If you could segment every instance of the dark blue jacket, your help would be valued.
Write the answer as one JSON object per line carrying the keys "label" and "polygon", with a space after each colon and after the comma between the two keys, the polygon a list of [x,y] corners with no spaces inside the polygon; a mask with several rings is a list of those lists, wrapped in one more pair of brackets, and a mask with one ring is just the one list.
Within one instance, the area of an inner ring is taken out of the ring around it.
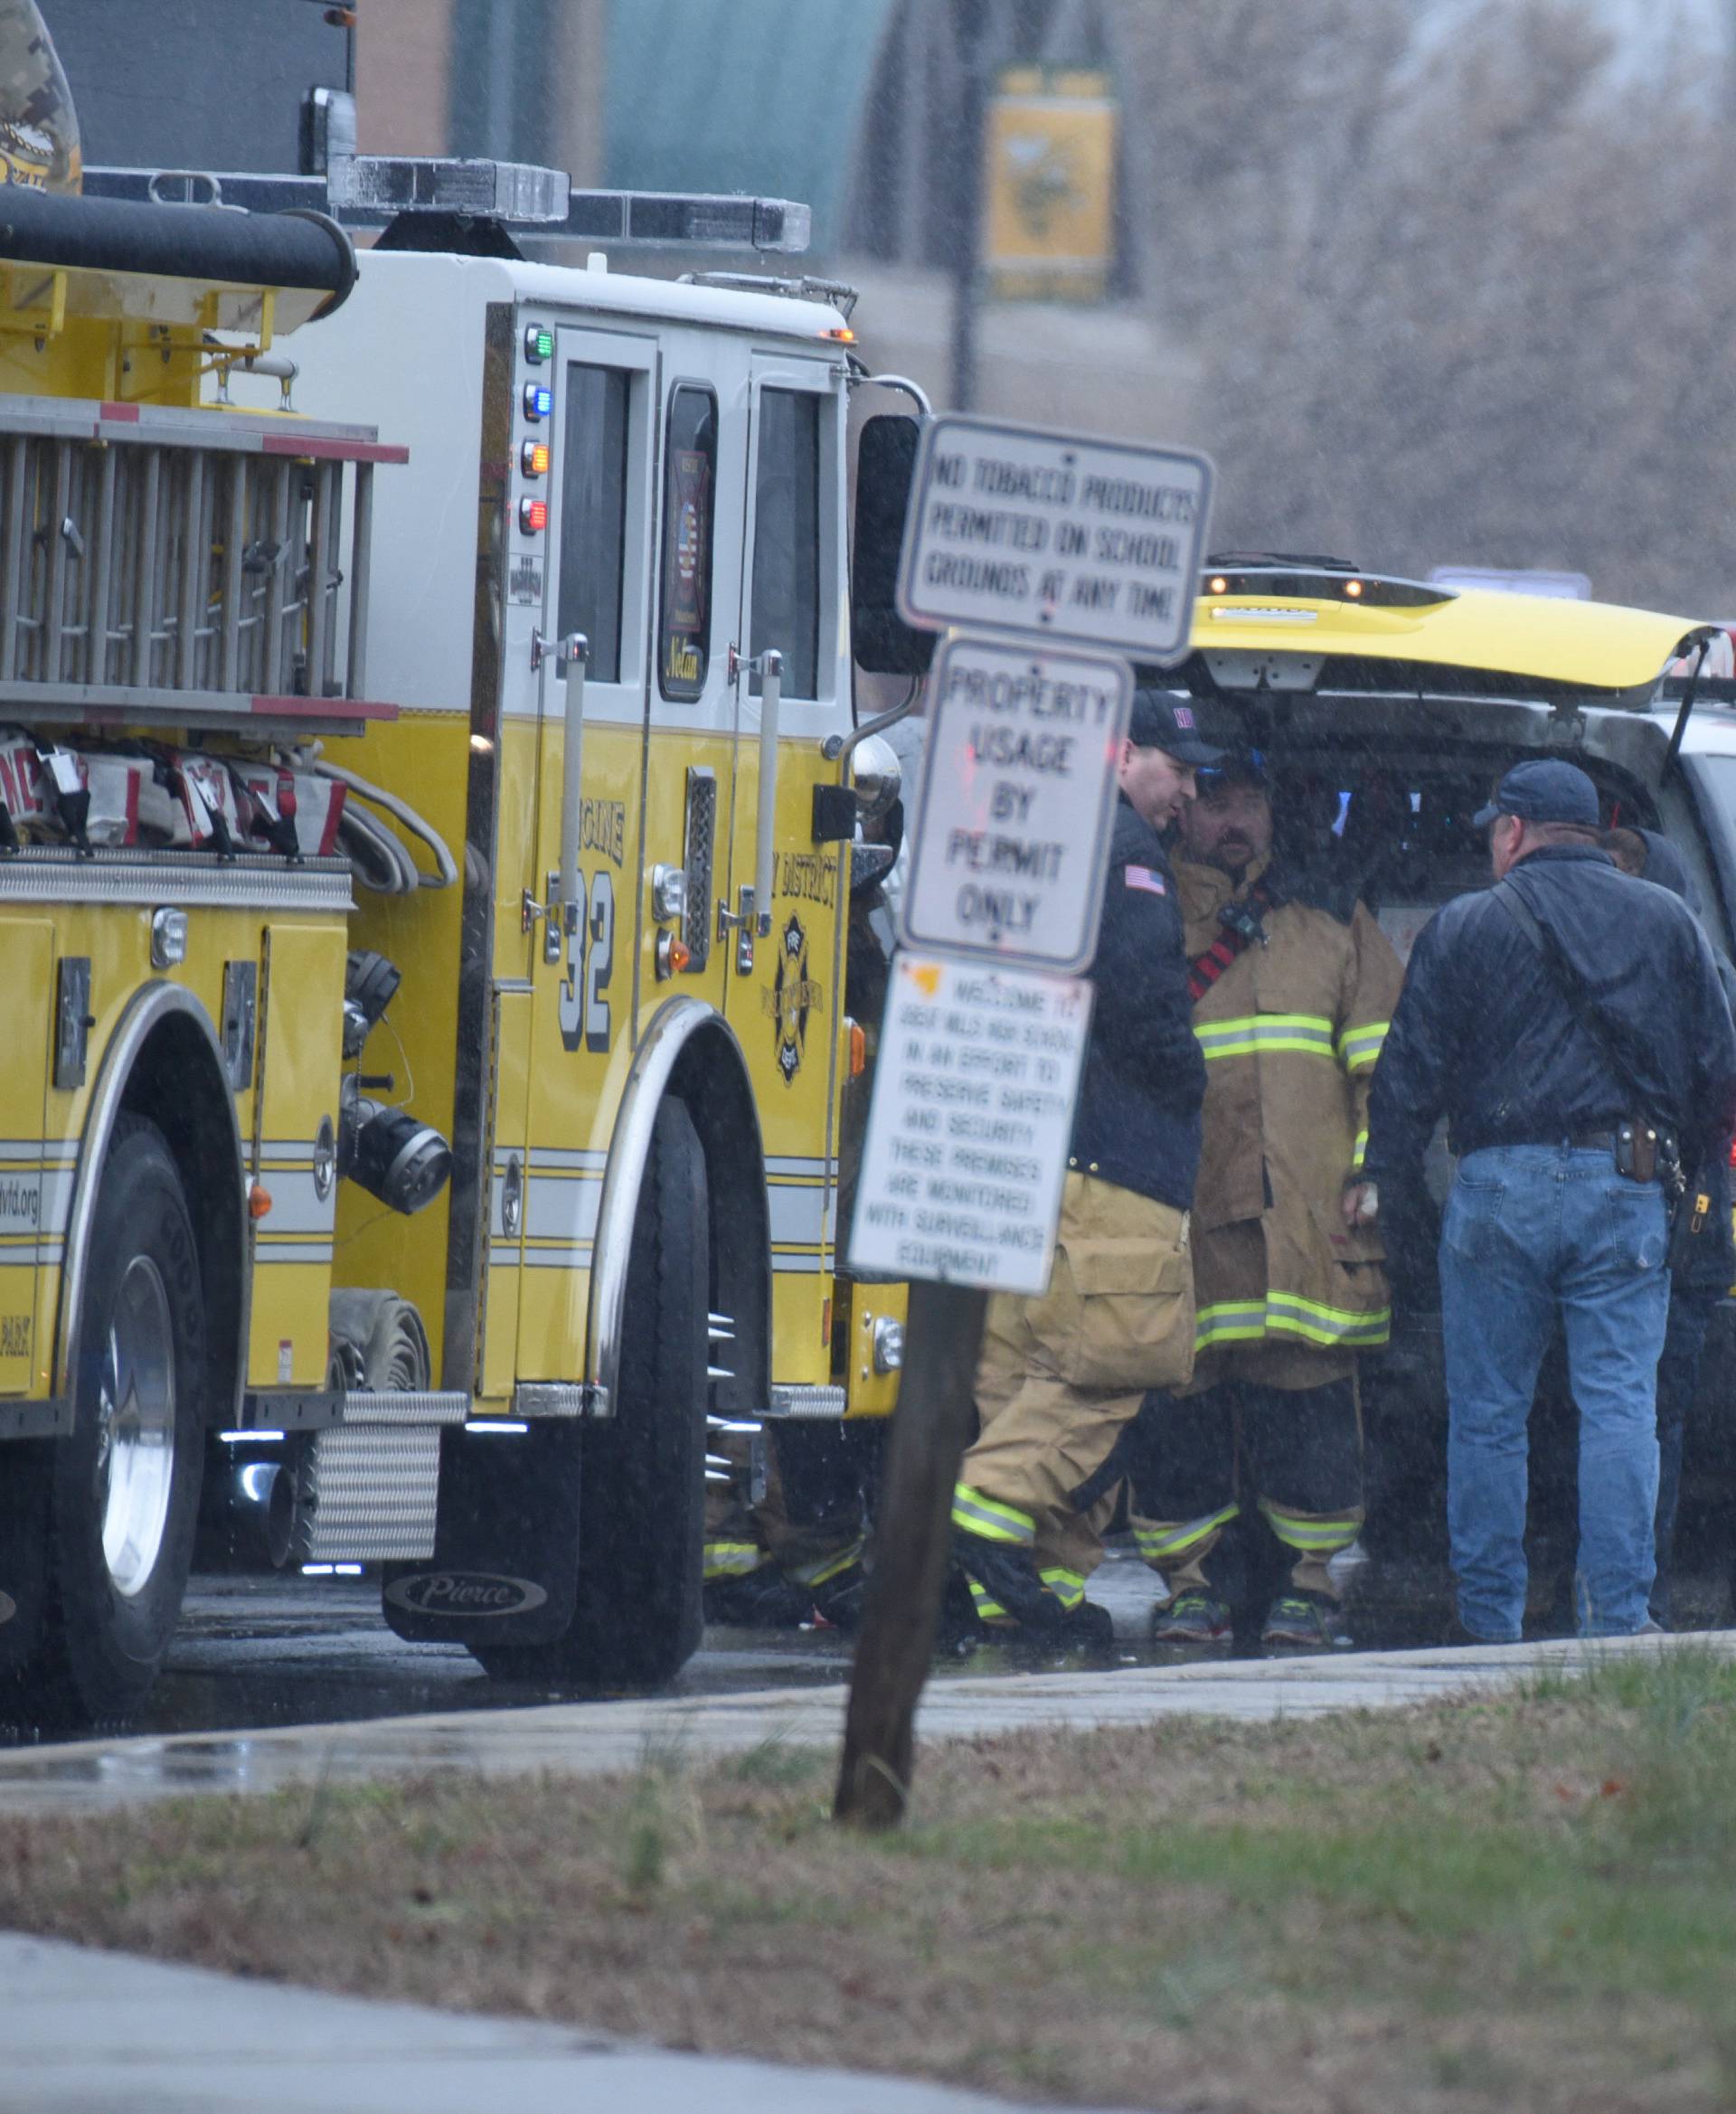
{"label": "dark blue jacket", "polygon": [[1682,1136],[1684,1164],[1694,1165],[1736,1115],[1736,1035],[1707,939],[1684,902],[1664,888],[1623,875],[1608,855],[1589,846],[1545,847],[1525,857],[1508,877],[1587,991],[1603,1033],[1622,1054],[1640,1090],[1642,1104],[1575,1017],[1559,985],[1528,938],[1488,890],[1457,898],[1420,935],[1372,1088],[1366,1173],[1375,1180],[1415,1168],[1440,1113],[1448,1115],[1451,1147],[1460,1155],[1491,1144],[1555,1141],[1576,1132],[1606,1128],[1639,1111],[1668,1123]]}
{"label": "dark blue jacket", "polygon": [[[1675,1290],[1722,1298],[1736,1279],[1736,1243],[1732,1238],[1729,1134],[1714,1138],[1697,1168],[1687,1166],[1690,1210],[1697,1195],[1706,1194],[1711,1202],[1703,1231],[1694,1239],[1690,1257],[1675,1279]],[[1681,855],[1665,837],[1649,830],[1638,831],[1648,850],[1643,877],[1681,897],[1698,918],[1703,909],[1699,892]],[[1736,968],[1714,948],[1714,958],[1727,1003],[1736,1011]]]}
{"label": "dark blue jacket", "polygon": [[1179,1210],[1191,1209],[1201,1147],[1201,1110],[1205,1083],[1204,1060],[1194,1033],[1181,917],[1173,874],[1159,836],[1124,797],[1119,798],[1113,827],[1097,954],[1089,973],[1095,988],[1091,1026],[1075,1115],[1071,1166]]}

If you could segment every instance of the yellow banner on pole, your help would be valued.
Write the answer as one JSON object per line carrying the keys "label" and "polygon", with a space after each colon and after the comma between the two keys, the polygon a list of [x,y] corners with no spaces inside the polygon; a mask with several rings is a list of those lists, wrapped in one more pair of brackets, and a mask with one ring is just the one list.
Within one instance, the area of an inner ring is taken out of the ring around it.
{"label": "yellow banner on pole", "polygon": [[1090,301],[1104,299],[1114,256],[1115,182],[1118,109],[1106,72],[1027,67],[1004,71],[988,102],[985,132],[985,266],[992,298]]}

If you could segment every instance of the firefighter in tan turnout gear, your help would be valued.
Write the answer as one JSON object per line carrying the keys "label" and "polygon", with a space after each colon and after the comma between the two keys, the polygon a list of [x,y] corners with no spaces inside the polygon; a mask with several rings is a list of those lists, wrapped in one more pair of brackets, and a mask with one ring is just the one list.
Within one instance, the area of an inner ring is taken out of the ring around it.
{"label": "firefighter in tan turnout gear", "polygon": [[1187,1223],[1198,1157],[1204,1070],[1192,1028],[1175,888],[1161,835],[1192,797],[1195,771],[1222,755],[1201,741],[1189,704],[1139,690],[1117,767],[1120,793],[1107,864],[1090,1035],[1076,1109],[1051,1285],[1039,1298],[996,1295],[990,1302],[975,1386],[981,1433],[962,1461],[952,1508],[954,1557],[977,1620],[989,1627],[1107,1643],[1109,1616],[1084,1600],[1085,1580],[1101,1555],[1099,1536],[1125,1473],[1125,1439],[1148,1388],[1184,1385],[1194,1364],[1194,1310]]}
{"label": "firefighter in tan turnout gear", "polygon": [[1142,1554],[1167,1581],[1171,1599],[1155,1616],[1154,1638],[1168,1644],[1228,1647],[1231,1616],[1203,1567],[1231,1520],[1255,1505],[1293,1562],[1287,1587],[1266,1613],[1261,1642],[1276,1647],[1320,1647],[1340,1639],[1329,1559],[1353,1542],[1364,1517],[1356,1352],[1387,1340],[1391,1315],[1372,1186],[1360,1182],[1371,1077],[1402,980],[1401,964],[1368,910],[1349,893],[1312,887],[1272,854],[1273,813],[1262,756],[1242,750],[1201,779],[1199,797],[1182,816],[1176,861],[1196,1036],[1207,1063],[1203,1147],[1194,1218],[1197,1364],[1188,1390],[1149,1399],[1141,1420],[1133,1515]]}

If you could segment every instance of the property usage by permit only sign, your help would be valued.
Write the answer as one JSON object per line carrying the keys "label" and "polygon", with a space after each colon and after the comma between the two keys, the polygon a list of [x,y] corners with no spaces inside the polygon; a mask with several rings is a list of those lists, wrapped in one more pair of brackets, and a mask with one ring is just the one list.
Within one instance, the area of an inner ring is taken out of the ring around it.
{"label": "property usage by permit only sign", "polygon": [[961,415],[941,415],[924,421],[914,467],[897,588],[898,612],[912,627],[1007,632],[1122,653],[1137,661],[1166,665],[1185,656],[1208,521],[1213,471],[1208,457],[1191,450],[1075,437]]}
{"label": "property usage by permit only sign", "polygon": [[1125,660],[953,634],[941,642],[930,669],[929,732],[910,834],[910,866],[898,911],[900,940],[916,950],[938,948],[1071,973],[1086,967],[1094,955],[1102,902],[1102,874],[1117,794],[1116,758],[1128,721],[1133,675]]}
{"label": "property usage by permit only sign", "polygon": [[852,1269],[1035,1294],[1046,1288],[1092,997],[1089,982],[900,952],[894,957],[855,1203],[849,1256]]}

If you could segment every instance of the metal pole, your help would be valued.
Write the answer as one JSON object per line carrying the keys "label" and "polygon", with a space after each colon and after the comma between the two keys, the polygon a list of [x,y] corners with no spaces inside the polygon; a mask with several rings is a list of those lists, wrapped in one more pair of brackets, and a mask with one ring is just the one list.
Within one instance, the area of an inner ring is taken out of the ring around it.
{"label": "metal pole", "polygon": [[159,504],[163,450],[152,446],[144,450],[144,472],[137,501],[139,537],[137,545],[131,647],[131,683],[136,687],[143,687],[152,680],[151,656],[158,593]]}
{"label": "metal pole", "polygon": [[68,548],[64,527],[71,516],[73,441],[63,438],[49,442],[53,457],[52,505],[47,522],[47,560],[45,598],[43,606],[42,672],[44,682],[53,683],[61,679]]}
{"label": "metal pole", "polygon": [[973,408],[976,392],[976,325],[981,287],[980,272],[989,0],[954,0],[957,42],[963,70],[963,91],[959,114],[955,181],[958,209],[953,230],[953,308],[950,372],[950,407],[964,411]]}
{"label": "metal pole", "polygon": [[761,682],[754,907],[758,932],[761,938],[770,934],[775,849],[777,794],[779,760],[778,747],[783,658],[781,652],[769,648],[760,656]]}
{"label": "metal pole", "polygon": [[205,552],[201,544],[207,462],[202,453],[189,449],[184,470],[184,484],[181,497],[181,548],[175,620],[176,632],[174,682],[177,688],[185,689],[194,686],[196,635],[201,610],[201,591],[203,586]]}
{"label": "metal pole", "polygon": [[92,566],[85,681],[99,685],[108,682],[110,614],[117,518],[119,451],[111,444],[101,448]]}
{"label": "metal pole", "polygon": [[228,465],[228,511],[222,595],[220,660],[216,687],[228,693],[241,688],[239,675],[241,606],[244,589],[243,559],[247,539],[248,458],[238,453],[231,457]]}
{"label": "metal pole", "polygon": [[582,797],[582,737],[589,644],[587,637],[576,631],[560,641],[556,655],[557,672],[565,681],[561,845],[560,908],[550,904],[545,942],[545,959],[560,959],[560,935],[576,936],[580,920],[580,850]]}
{"label": "metal pole", "polygon": [[354,467],[354,509],[350,580],[349,631],[345,693],[353,700],[365,697],[365,661],[367,637],[367,612],[370,591],[373,465],[360,461]]}
{"label": "metal pole", "polygon": [[911,1284],[902,1377],[889,1445],[863,1625],[855,1654],[834,1817],[873,1830],[895,1827],[903,1817],[912,1775],[915,1713],[930,1662],[947,1571],[952,1494],[960,1459],[971,1435],[975,1376],[988,1295],[978,1288],[919,1281]]}
{"label": "metal pole", "polygon": [[17,670],[19,633],[26,591],[25,543],[24,534],[27,444],[24,435],[14,435],[10,440],[5,503],[4,555],[0,562],[0,679],[12,680]]}

